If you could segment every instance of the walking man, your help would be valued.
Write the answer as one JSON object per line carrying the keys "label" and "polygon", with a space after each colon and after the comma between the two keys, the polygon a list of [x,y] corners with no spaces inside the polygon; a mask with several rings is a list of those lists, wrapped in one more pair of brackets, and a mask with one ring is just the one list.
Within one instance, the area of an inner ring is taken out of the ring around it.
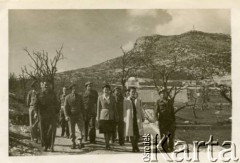
{"label": "walking man", "polygon": [[117,129],[118,136],[119,140],[119,145],[124,145],[124,123],[123,119],[124,121],[123,110],[123,103],[124,97],[122,95],[121,88],[117,87],[115,87],[114,90],[114,96],[116,104],[116,108],[118,116]]}
{"label": "walking man", "polygon": [[75,83],[70,86],[71,92],[68,96],[67,94],[64,105],[64,110],[66,118],[66,122],[67,120],[69,125],[70,131],[70,133],[72,141],[72,147],[70,148],[74,149],[76,148],[76,144],[75,141],[76,137],[75,130],[75,126],[77,125],[79,130],[79,134],[77,139],[79,140],[78,148],[80,149],[84,147],[84,145],[82,141],[83,140],[84,128],[84,111],[85,113],[82,96],[79,94],[78,93],[78,87]]}
{"label": "walking man", "polygon": [[62,95],[60,97],[61,104],[60,117],[60,122],[62,130],[61,134],[62,138],[65,134],[66,132],[66,136],[68,139],[70,135],[69,132],[69,128],[68,123],[65,118],[64,109],[64,105],[65,99],[67,95],[66,91],[67,89],[68,88],[64,87],[62,89]]}
{"label": "walking man", "polygon": [[33,141],[37,142],[38,140],[38,118],[36,105],[37,97],[37,83],[35,80],[31,85],[31,89],[28,94],[27,97],[27,105],[29,108],[29,122],[31,137],[31,141]]}
{"label": "walking man", "polygon": [[162,147],[165,152],[170,152],[174,150],[174,141],[176,126],[174,111],[171,104],[168,103],[172,101],[170,101],[166,100],[168,99],[166,92],[163,90],[159,92],[160,98],[156,103],[155,115],[158,121],[159,128],[161,139],[165,136],[167,138],[165,142],[164,140],[162,143]]}
{"label": "walking man", "polygon": [[86,90],[83,95],[83,100],[85,111],[85,141],[87,141],[89,136],[90,143],[91,143],[95,144],[96,134],[96,130],[95,126],[96,122],[97,106],[98,95],[97,91],[93,90],[92,86],[94,85],[90,82],[86,82],[88,83],[85,83]]}
{"label": "walking man", "polygon": [[54,144],[56,133],[57,115],[59,111],[59,106],[56,95],[50,86],[50,84],[48,81],[44,81],[42,84],[42,91],[38,94],[37,99],[37,109],[39,114],[40,130],[41,139],[42,147],[46,147],[44,149],[44,151],[47,151],[49,148],[52,153],[54,150]]}

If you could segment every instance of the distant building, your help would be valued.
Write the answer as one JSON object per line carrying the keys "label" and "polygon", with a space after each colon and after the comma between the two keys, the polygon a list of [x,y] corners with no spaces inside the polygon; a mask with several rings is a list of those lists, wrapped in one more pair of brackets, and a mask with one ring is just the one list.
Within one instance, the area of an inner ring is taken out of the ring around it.
{"label": "distant building", "polygon": [[[151,85],[147,85],[143,83],[150,82],[151,82],[151,79],[130,77],[126,82],[126,86],[127,88],[132,87],[136,87],[139,94],[139,98],[145,103],[152,103],[156,102],[159,98],[159,96],[155,86]],[[193,99],[189,96],[193,96],[198,98],[197,103],[201,103],[202,99],[202,91],[201,87],[197,85],[196,81],[186,80],[170,80],[170,85],[171,83],[175,85],[180,83],[189,85],[188,86],[188,88],[183,90],[178,93],[175,99],[176,104],[177,103],[183,103],[193,101]],[[209,87],[208,96],[208,102],[213,103],[228,103],[220,94],[219,89],[218,91],[216,87]],[[231,79],[230,81],[229,78],[226,77],[224,78],[219,79],[219,83],[224,83],[229,85],[231,83]],[[207,86],[209,83],[207,80],[206,82]]]}

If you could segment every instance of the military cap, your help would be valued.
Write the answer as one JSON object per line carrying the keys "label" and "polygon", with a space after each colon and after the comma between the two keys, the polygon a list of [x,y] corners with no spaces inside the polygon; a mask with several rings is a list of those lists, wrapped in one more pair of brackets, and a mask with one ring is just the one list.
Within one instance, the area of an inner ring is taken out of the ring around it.
{"label": "military cap", "polygon": [[107,88],[111,89],[111,86],[107,83],[105,83],[102,87],[102,89]]}
{"label": "military cap", "polygon": [[114,87],[113,91],[117,90],[121,90],[121,88],[119,87]]}
{"label": "military cap", "polygon": [[70,85],[69,88],[69,89],[73,89],[71,88],[78,86],[74,83]]}
{"label": "military cap", "polygon": [[86,87],[91,84],[93,83],[89,81],[85,83],[85,87]]}

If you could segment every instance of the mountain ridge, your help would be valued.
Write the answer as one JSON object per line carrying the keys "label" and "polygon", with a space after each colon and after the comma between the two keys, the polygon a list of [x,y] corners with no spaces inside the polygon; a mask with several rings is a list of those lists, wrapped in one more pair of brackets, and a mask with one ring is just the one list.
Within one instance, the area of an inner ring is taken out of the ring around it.
{"label": "mountain ridge", "polygon": [[[202,58],[203,54],[209,56],[211,63],[217,66],[223,64],[226,66],[227,72],[231,73],[231,35],[227,34],[219,33],[208,33],[200,31],[190,31],[177,35],[159,35],[157,34],[149,36],[142,36],[136,39],[133,49],[129,51],[134,52],[135,57],[140,54],[144,51],[144,46],[151,45],[152,49],[147,52],[154,52],[154,56],[157,62],[159,59],[162,63],[169,59],[169,55],[167,52],[175,43],[181,44],[184,49],[184,54],[180,57],[184,58],[185,57],[192,59],[196,59]],[[58,75],[67,77],[71,77],[101,79],[105,78],[117,72],[115,71],[121,67],[117,67],[121,61],[121,56],[117,57],[89,67],[81,68],[73,70],[66,71],[58,73]],[[139,70],[138,76],[143,77],[150,77],[145,74],[144,70]],[[178,74],[176,78],[184,80],[188,78],[186,75],[182,74],[182,77]],[[224,60],[226,63],[222,63],[220,59]]]}

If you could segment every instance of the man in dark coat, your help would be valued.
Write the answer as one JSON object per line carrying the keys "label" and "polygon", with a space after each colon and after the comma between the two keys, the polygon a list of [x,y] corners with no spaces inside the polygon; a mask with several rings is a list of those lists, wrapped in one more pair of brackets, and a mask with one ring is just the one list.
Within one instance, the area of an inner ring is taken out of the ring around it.
{"label": "man in dark coat", "polygon": [[83,100],[85,111],[85,141],[87,141],[89,135],[90,144],[91,143],[97,143],[95,142],[96,136],[96,130],[95,126],[96,122],[96,115],[98,95],[97,91],[93,90],[92,87],[92,83],[90,82],[86,82],[88,83],[85,83],[86,90],[83,95]]}
{"label": "man in dark coat", "polygon": [[119,141],[119,145],[123,145],[124,143],[124,123],[123,108],[123,103],[124,97],[122,95],[121,88],[117,87],[115,88],[114,89],[114,95],[116,103],[116,108],[118,116],[117,129]]}
{"label": "man in dark coat", "polygon": [[78,94],[78,88],[76,84],[73,84],[70,86],[71,92],[70,94],[66,96],[64,105],[64,109],[65,115],[69,125],[72,142],[73,143],[71,148],[74,149],[76,148],[76,144],[75,141],[76,137],[75,130],[75,126],[77,125],[79,130],[79,134],[77,139],[79,140],[78,148],[80,149],[84,147],[84,145],[82,141],[83,140],[84,130],[84,116],[85,112],[82,97],[82,95]]}
{"label": "man in dark coat", "polygon": [[47,151],[48,147],[52,153],[54,150],[54,144],[56,133],[57,115],[59,111],[59,104],[57,100],[56,94],[54,92],[50,87],[50,83],[48,81],[44,81],[42,84],[42,91],[38,94],[37,99],[37,109],[39,114],[40,130],[40,131],[42,146],[45,147],[44,151]]}
{"label": "man in dark coat", "polygon": [[174,145],[174,141],[176,125],[174,112],[173,108],[174,109],[170,103],[171,103],[171,100],[165,100],[169,98],[167,98],[166,91],[165,93],[163,89],[162,91],[159,92],[160,98],[156,103],[156,112],[155,112],[158,122],[161,139],[165,136],[166,137],[170,137],[166,140],[168,141],[163,142],[162,147],[164,151],[169,152],[173,151]]}

